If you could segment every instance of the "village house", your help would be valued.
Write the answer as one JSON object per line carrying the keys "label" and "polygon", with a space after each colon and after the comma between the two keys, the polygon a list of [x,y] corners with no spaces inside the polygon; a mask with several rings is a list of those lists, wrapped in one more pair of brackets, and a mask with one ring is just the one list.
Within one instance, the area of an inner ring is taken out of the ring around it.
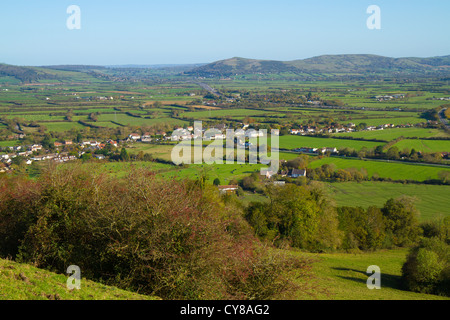
{"label": "village house", "polygon": [[148,132],[144,133],[141,137],[141,141],[144,142],[151,142],[152,140],[151,134]]}
{"label": "village house", "polygon": [[29,151],[34,152],[41,150],[42,150],[43,146],[42,148],[42,145],[35,144],[33,145],[30,147],[29,146]]}
{"label": "village house", "polygon": [[226,139],[226,135],[221,133],[219,134],[215,134],[214,137],[215,140],[224,140]]}
{"label": "village house", "polygon": [[106,157],[102,154],[93,154],[93,157],[96,159],[100,160],[104,160],[105,158]]}
{"label": "village house", "polygon": [[220,194],[227,194],[227,195],[235,193],[238,189],[238,186],[236,185],[228,185],[224,186],[218,186],[218,187]]}
{"label": "village house", "polygon": [[119,146],[117,145],[119,144],[115,141],[110,139],[108,141],[107,139],[107,144],[113,145],[115,147]]}
{"label": "village house", "polygon": [[324,154],[329,152],[330,153],[338,153],[338,152],[337,148],[333,148],[326,147],[319,149],[320,152]]}
{"label": "village house", "polygon": [[302,153],[316,153],[318,150],[318,148],[302,147],[300,148],[294,150],[294,151]]}
{"label": "village house", "polygon": [[289,173],[289,177],[294,178],[302,177],[306,177],[306,170],[304,169],[291,169]]}
{"label": "village house", "polygon": [[130,140],[136,141],[142,138],[141,137],[140,135],[136,133],[133,133],[129,135],[128,138]]}
{"label": "village house", "polygon": [[277,175],[277,172],[272,171],[268,170],[264,170],[264,173],[261,173],[261,175],[268,179],[270,179],[274,176]]}

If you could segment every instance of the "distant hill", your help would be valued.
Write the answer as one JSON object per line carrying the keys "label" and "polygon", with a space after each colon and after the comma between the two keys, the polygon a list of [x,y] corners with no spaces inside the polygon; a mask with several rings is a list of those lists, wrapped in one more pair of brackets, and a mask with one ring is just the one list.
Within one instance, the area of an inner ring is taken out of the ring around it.
{"label": "distant hill", "polygon": [[248,59],[236,57],[211,63],[191,70],[187,74],[207,77],[214,76],[224,76],[254,74],[265,74],[288,73],[312,75],[328,75],[349,74],[365,76],[372,74],[385,75],[401,74],[404,75],[423,75],[430,74],[437,75],[441,74],[446,75],[450,75],[450,56],[426,58],[393,58],[374,55],[356,54],[348,54],[346,55],[324,55],[306,59],[290,61],[280,61]]}
{"label": "distant hill", "polygon": [[133,64],[121,65],[110,65],[104,67],[110,68],[117,69],[115,68],[136,69],[179,69],[188,70],[205,65],[207,64],[205,63],[201,63],[197,64],[165,64],[143,65],[137,65]]}
{"label": "distant hill", "polygon": [[104,66],[81,65],[51,65],[49,66],[43,66],[40,68],[59,70],[67,71],[84,72],[90,72],[90,71],[106,69]]}
{"label": "distant hill", "polygon": [[76,82],[83,81],[83,82],[95,80],[95,73],[98,73],[101,68],[106,69],[102,67],[80,66],[51,66],[45,67],[23,66],[17,66],[5,64],[0,64],[0,81],[7,79],[13,79],[19,83],[47,83],[49,82],[53,83],[64,82]]}
{"label": "distant hill", "polygon": [[394,58],[365,54],[347,54],[345,55],[325,55],[304,59],[289,61],[263,60],[236,57],[207,64],[199,64],[131,65],[104,66],[86,65],[57,65],[36,67],[26,66],[16,66],[5,64],[0,64],[0,81],[12,81],[21,83],[46,82],[57,82],[116,81],[154,79],[181,75],[190,76],[213,77],[228,77],[236,75],[292,75],[296,78],[314,80],[329,79],[335,77],[364,79],[386,77],[435,77],[450,78],[450,55],[446,56],[425,58],[412,57],[400,58]]}
{"label": "distant hill", "polygon": [[51,75],[44,72],[40,72],[34,68],[30,67],[14,66],[15,65],[0,64],[0,77],[9,77],[14,78],[22,82],[28,83],[29,82],[35,82],[42,79],[48,79],[53,77]]}

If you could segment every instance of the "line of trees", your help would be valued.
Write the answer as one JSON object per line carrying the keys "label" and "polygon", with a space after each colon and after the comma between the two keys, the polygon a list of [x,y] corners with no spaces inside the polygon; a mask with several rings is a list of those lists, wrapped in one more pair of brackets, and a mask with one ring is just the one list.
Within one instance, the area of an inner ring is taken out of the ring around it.
{"label": "line of trees", "polygon": [[245,217],[254,230],[256,235],[262,239],[278,246],[290,246],[313,251],[333,250],[337,249],[350,250],[377,250],[375,249],[410,246],[417,243],[421,234],[416,209],[411,199],[406,197],[395,199],[389,199],[382,208],[371,207],[366,210],[362,208],[346,207],[336,208],[324,189],[315,183],[305,186],[298,186],[291,183],[281,187],[269,187],[267,193],[270,199],[269,203],[252,203],[247,207]]}

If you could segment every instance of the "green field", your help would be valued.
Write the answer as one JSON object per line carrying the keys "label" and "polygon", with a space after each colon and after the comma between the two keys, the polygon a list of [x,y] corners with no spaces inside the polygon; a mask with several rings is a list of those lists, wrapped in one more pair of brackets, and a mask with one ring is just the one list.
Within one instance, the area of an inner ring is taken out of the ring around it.
{"label": "green field", "polygon": [[394,145],[400,150],[406,149],[411,150],[413,149],[417,151],[429,153],[440,152],[450,152],[450,140],[430,140],[410,139],[406,139],[400,141]]}
{"label": "green field", "polygon": [[[299,292],[295,298],[302,300],[316,299],[321,300],[449,300],[450,298],[427,294],[416,293],[404,290],[402,287],[401,276],[401,269],[408,253],[408,249],[397,249],[395,250],[381,250],[376,252],[366,253],[362,252],[357,254],[349,253],[331,253],[317,254],[291,251],[294,256],[314,259],[312,271],[314,276],[313,282],[311,286],[317,286],[318,289],[311,290],[314,295],[310,295],[305,292]],[[381,273],[381,289],[375,289],[371,290],[367,288],[367,280],[370,275],[366,273],[368,267],[374,265],[379,266]]]}
{"label": "green field", "polygon": [[18,141],[12,140],[14,141],[0,141],[0,147],[8,147],[15,146],[19,144],[19,141]]}
{"label": "green field", "polygon": [[381,208],[389,198],[395,198],[403,196],[410,196],[416,198],[416,206],[420,212],[420,221],[431,220],[440,216],[450,216],[450,186],[411,184],[401,184],[395,183],[366,181],[361,183],[355,182],[331,183],[326,184],[331,196],[335,199],[338,206],[359,206],[366,208],[373,205]]}
{"label": "green field", "polygon": [[311,162],[309,168],[316,168],[321,166],[324,164],[334,164],[337,169],[345,169],[354,168],[358,169],[365,168],[370,178],[376,172],[381,178],[390,178],[394,180],[411,180],[422,181],[432,179],[437,179],[439,171],[450,171],[450,168],[446,167],[433,166],[429,165],[419,165],[404,163],[368,160],[350,159],[331,157],[327,157]]}
{"label": "green field", "polygon": [[285,114],[276,113],[275,111],[269,112],[271,111],[264,111],[248,109],[231,109],[229,110],[213,110],[205,111],[187,112],[183,113],[183,117],[184,116],[195,119],[201,119],[215,117],[230,117],[243,118],[249,116],[268,116],[273,115],[282,116]]}
{"label": "green field", "polygon": [[441,137],[450,137],[450,135],[444,133],[443,131],[435,129],[417,128],[393,128],[389,129],[369,131],[360,131],[348,133],[339,133],[334,135],[337,137],[348,136],[356,138],[369,139],[374,139],[390,141],[402,136],[405,137],[416,137],[420,138]]}
{"label": "green field", "polygon": [[[376,126],[388,124],[401,125],[412,125],[420,123],[426,123],[426,120],[418,117],[398,117],[394,118],[384,117],[380,118],[354,119],[353,119],[349,122],[351,122],[355,123],[357,125],[361,123],[365,123],[369,126]],[[343,124],[349,123],[348,119],[344,121],[339,121]]]}
{"label": "green field", "polygon": [[240,164],[236,163],[234,164],[222,164],[208,165],[206,164],[202,165],[192,164],[187,167],[189,168],[182,168],[165,172],[159,175],[165,178],[177,178],[182,179],[186,178],[191,179],[198,179],[204,172],[207,175],[208,181],[213,182],[217,177],[222,185],[228,185],[231,180],[236,179],[240,179],[254,172],[258,172],[262,168],[266,168],[268,167],[260,164]]}
{"label": "green field", "polygon": [[[364,147],[369,148],[374,148],[379,145],[383,145],[384,144],[379,142],[365,141],[348,140],[342,139],[338,139],[320,138],[307,136],[289,135],[279,136],[279,143],[281,149],[294,149],[304,147],[314,147],[319,148],[328,147],[332,148],[335,147],[339,149],[342,148],[349,148],[359,150]],[[267,142],[270,146],[270,137]]]}
{"label": "green field", "polygon": [[44,123],[40,123],[40,125],[46,127],[48,132],[54,131],[55,132],[61,132],[68,131],[72,129],[82,129],[86,127],[77,122],[46,122]]}
{"label": "green field", "polygon": [[125,126],[129,125],[132,126],[146,126],[153,125],[157,123],[169,123],[173,125],[183,125],[187,123],[187,122],[181,120],[170,118],[163,118],[165,117],[148,119],[145,118],[133,117],[126,114],[100,114],[98,117],[98,122],[104,123],[113,121]]}

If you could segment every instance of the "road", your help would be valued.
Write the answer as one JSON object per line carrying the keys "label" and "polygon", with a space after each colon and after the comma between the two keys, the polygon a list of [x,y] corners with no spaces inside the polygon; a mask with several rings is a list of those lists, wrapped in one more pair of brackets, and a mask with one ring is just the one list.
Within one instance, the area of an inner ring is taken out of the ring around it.
{"label": "road", "polygon": [[444,125],[447,129],[450,129],[450,125],[448,120],[445,114],[446,108],[442,109],[439,113],[439,116],[440,120]]}
{"label": "road", "polygon": [[221,95],[222,94],[215,89],[208,85],[204,83],[199,82],[195,82],[195,83],[215,96],[220,97]]}

